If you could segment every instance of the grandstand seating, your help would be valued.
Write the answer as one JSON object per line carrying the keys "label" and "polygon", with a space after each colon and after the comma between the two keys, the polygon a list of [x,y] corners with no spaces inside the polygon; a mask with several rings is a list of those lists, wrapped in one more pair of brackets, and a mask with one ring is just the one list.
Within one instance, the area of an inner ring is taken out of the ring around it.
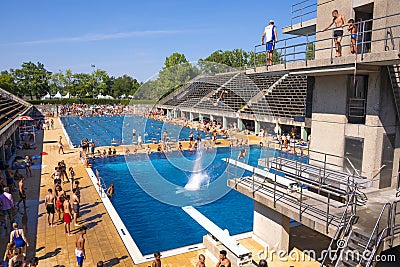
{"label": "grandstand seating", "polygon": [[[188,109],[192,108],[206,111],[213,110],[225,112],[238,112],[263,116],[274,116],[290,118],[305,115],[305,104],[307,92],[307,77],[299,75],[285,73],[273,74],[275,75],[264,74],[226,73],[209,76],[202,76],[185,85],[161,101],[161,105]],[[218,101],[222,95],[222,101]]]}
{"label": "grandstand seating", "polygon": [[285,79],[281,80],[271,91],[266,93],[258,102],[252,103],[241,112],[260,115],[270,115],[282,117],[292,118],[296,116],[305,116],[305,105],[307,90],[307,76],[292,75],[288,75]]}
{"label": "grandstand seating", "polygon": [[0,96],[0,129],[1,129],[16,118],[17,117],[24,111],[28,108],[28,106],[22,103],[15,100],[7,94],[1,93]]}

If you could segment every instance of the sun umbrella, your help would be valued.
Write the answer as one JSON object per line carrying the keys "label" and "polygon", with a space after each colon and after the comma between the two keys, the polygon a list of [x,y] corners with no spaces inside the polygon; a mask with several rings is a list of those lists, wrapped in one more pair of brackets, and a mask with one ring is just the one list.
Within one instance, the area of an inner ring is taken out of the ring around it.
{"label": "sun umbrella", "polygon": [[20,116],[18,119],[18,120],[23,121],[34,121],[32,120],[34,119],[29,116]]}

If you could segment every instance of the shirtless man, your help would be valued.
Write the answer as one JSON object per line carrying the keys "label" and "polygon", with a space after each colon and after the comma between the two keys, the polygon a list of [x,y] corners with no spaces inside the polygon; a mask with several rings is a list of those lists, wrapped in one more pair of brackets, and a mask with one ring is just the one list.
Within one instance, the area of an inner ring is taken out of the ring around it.
{"label": "shirtless man", "polygon": [[85,240],[84,236],[86,233],[87,228],[84,226],[83,225],[80,229],[79,233],[77,234],[76,241],[76,247],[75,252],[77,260],[78,266],[81,267],[83,266],[83,262],[85,258],[86,260],[85,245]]}
{"label": "shirtless man", "polygon": [[338,10],[334,10],[332,13],[333,19],[331,23],[325,28],[322,30],[325,31],[330,28],[334,23],[336,26],[333,33],[335,40],[336,53],[336,57],[341,57],[342,55],[342,51],[341,42],[343,35],[343,27],[346,23],[346,19],[344,15],[340,14],[339,14]]}
{"label": "shirtless man", "polygon": [[205,256],[202,254],[200,254],[198,258],[199,258],[199,261],[197,262],[196,267],[206,267],[205,264]]}
{"label": "shirtless man", "polygon": [[20,199],[17,204],[18,209],[19,208],[19,204],[23,201],[24,209],[26,209],[26,195],[24,187],[24,177],[22,177],[18,184],[19,188],[19,195]]}
{"label": "shirtless man", "polygon": [[71,205],[69,201],[70,200],[70,196],[68,194],[65,198],[63,205],[64,211],[64,225],[65,233],[69,236],[73,236],[70,231],[70,225],[72,217],[71,212]]}
{"label": "shirtless man", "polygon": [[231,263],[229,259],[226,257],[227,253],[226,250],[221,250],[220,252],[218,264],[217,262],[216,267],[224,266],[225,267],[231,267]]}
{"label": "shirtless man", "polygon": [[73,192],[72,199],[73,204],[74,218],[74,226],[80,226],[77,222],[77,220],[79,216],[80,205],[80,201],[77,195],[76,196],[77,188],[73,188],[72,191]]}
{"label": "shirtless man", "polygon": [[48,189],[48,193],[45,197],[45,201],[47,216],[48,225],[51,227],[53,227],[54,223],[55,205],[55,197],[53,193],[53,191],[50,187],[50,189]]}
{"label": "shirtless man", "polygon": [[159,252],[155,252],[154,255],[154,259],[152,263],[152,266],[150,267],[161,267],[161,253]]}
{"label": "shirtless man", "polygon": [[61,217],[61,213],[65,212],[64,211],[63,207],[63,203],[65,198],[65,190],[64,192],[60,185],[58,185],[55,190],[56,194],[56,210],[58,214],[58,218],[60,221]]}

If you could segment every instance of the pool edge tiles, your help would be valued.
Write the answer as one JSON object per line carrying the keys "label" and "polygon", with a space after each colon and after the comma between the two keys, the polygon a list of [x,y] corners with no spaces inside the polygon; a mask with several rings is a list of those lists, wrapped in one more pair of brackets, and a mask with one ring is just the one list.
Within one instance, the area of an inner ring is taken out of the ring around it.
{"label": "pool edge tiles", "polygon": [[112,221],[117,231],[127,250],[135,264],[143,263],[149,261],[143,255],[134,241],[132,237],[122,221],[119,215],[112,204],[106,193],[100,185],[98,181],[96,176],[91,168],[85,168],[92,182],[94,187],[106,209],[106,210]]}

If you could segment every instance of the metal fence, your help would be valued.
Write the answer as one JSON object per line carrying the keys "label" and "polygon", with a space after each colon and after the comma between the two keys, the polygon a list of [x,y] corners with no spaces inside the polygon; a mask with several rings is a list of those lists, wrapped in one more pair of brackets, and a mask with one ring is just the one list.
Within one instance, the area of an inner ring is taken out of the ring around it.
{"label": "metal fence", "polygon": [[[348,24],[342,27],[331,29],[331,36],[324,38],[315,38],[324,31],[319,31],[303,36],[296,36],[280,40],[275,43],[274,51],[272,60],[274,64],[284,64],[285,69],[287,63],[298,61],[305,61],[306,66],[309,60],[314,60],[317,53],[328,50],[329,56],[324,58],[330,58],[331,64],[335,55],[335,42],[334,31],[340,29],[347,31]],[[399,49],[399,45],[400,36],[393,33],[400,31],[400,12],[386,16],[357,22],[355,24],[358,29],[356,41],[357,54],[361,55],[361,61],[366,53],[387,51]],[[265,46],[261,44],[257,44],[254,48],[254,68],[261,66],[268,66],[267,54]],[[352,34],[348,33],[343,35],[341,49],[349,49],[352,44],[343,44],[343,40],[350,39]],[[385,24],[385,26],[374,27],[374,23],[378,23]],[[381,43],[377,45],[371,46],[375,43]]]}

